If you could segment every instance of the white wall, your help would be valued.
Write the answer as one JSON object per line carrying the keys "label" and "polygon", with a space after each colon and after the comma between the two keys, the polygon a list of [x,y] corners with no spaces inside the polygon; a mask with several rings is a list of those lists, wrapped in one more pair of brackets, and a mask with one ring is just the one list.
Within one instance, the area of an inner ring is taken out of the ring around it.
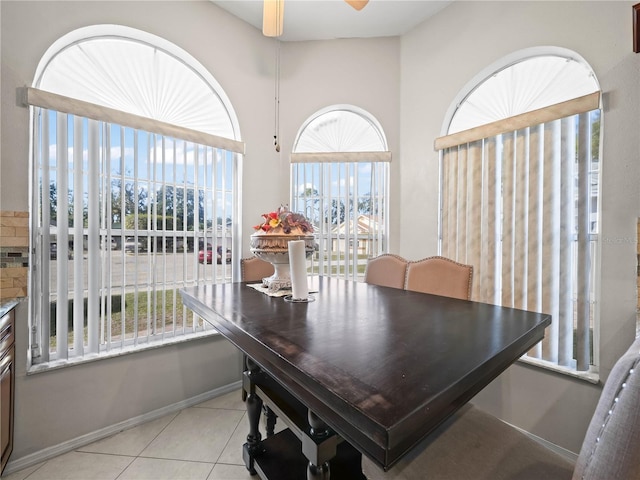
{"label": "white wall", "polygon": [[[640,55],[632,53],[631,20],[632,2],[456,2],[401,38],[401,208],[399,213],[402,226],[400,253],[408,258],[420,258],[437,253],[437,201],[438,155],[433,149],[433,140],[441,135],[446,112],[459,91],[484,68],[512,52],[530,47],[551,45],[571,49],[583,56],[594,69],[604,93],[602,177],[602,203],[601,330],[601,374],[605,377],[615,360],[632,341],[635,334],[636,219],[640,214],[639,101]],[[574,452],[578,450],[601,389],[587,383],[522,365],[515,365],[475,398],[476,403],[504,419]]]}
{"label": "white wall", "polygon": [[[281,155],[276,154],[273,145],[275,41],[262,36],[260,31],[244,23],[207,1],[109,2],[1,1],[1,86],[0,142],[1,146],[0,205],[1,210],[28,211],[28,183],[29,135],[28,110],[17,103],[17,88],[32,84],[38,60],[55,40],[72,30],[94,24],[119,24],[140,29],[165,38],[190,53],[210,71],[225,91],[235,109],[246,146],[243,174],[243,210],[244,254],[248,255],[248,236],[263,213],[289,201],[289,176],[288,151],[301,122],[319,108],[336,103],[350,103],[369,111],[381,122],[396,158],[393,169],[398,169],[399,117],[399,39],[348,40],[282,45]],[[17,329],[16,430],[12,462],[79,436],[229,384],[240,379],[240,359],[236,349],[223,339],[202,340],[26,377],[27,323],[28,308],[23,302],[17,309]]]}

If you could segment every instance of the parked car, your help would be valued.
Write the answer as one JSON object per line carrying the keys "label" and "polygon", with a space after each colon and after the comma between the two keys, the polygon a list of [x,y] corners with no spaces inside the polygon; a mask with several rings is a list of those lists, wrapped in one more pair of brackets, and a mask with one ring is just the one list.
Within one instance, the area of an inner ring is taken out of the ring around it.
{"label": "parked car", "polygon": [[177,252],[183,252],[184,250],[185,244],[184,239],[180,238],[176,238],[175,241],[175,248]]}
{"label": "parked car", "polygon": [[[211,245],[207,245],[207,250],[199,250],[199,262],[204,263],[211,264],[213,259],[213,253]],[[218,246],[217,251],[216,259],[218,264],[222,264],[223,255],[222,250],[222,246]],[[227,249],[225,257],[225,263],[231,263],[231,250]]]}
{"label": "parked car", "polygon": [[145,252],[147,248],[147,245],[145,240],[141,238],[138,238],[137,243],[134,237],[127,237],[125,241],[124,248],[125,252],[130,253],[141,252]]}
{"label": "parked car", "polygon": [[[109,245],[109,249],[114,250],[118,249],[118,243],[115,237],[112,237]],[[100,246],[101,250],[103,248],[103,244],[101,241]]]}
{"label": "parked car", "polygon": [[[50,246],[50,259],[53,260],[57,260],[57,243],[51,243]],[[68,259],[73,259],[73,246],[72,242],[70,242],[68,251],[67,252]]]}

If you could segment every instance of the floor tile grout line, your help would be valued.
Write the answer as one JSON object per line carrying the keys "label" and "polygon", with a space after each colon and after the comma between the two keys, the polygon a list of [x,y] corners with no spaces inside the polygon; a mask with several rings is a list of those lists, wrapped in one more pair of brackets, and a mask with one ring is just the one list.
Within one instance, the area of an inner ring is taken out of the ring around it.
{"label": "floor tile grout line", "polygon": [[[145,424],[143,424],[131,427],[120,431],[103,439],[81,446],[76,449],[71,451],[79,453],[89,453],[108,454],[124,456],[132,456],[139,457],[146,448],[161,435],[164,431],[179,415],[184,409],[177,412],[173,412],[173,416],[165,426],[161,428],[157,434],[148,442],[144,446],[138,453],[134,454],[117,454],[106,452],[94,452],[83,450],[85,448],[93,444],[121,434],[124,432],[138,428]],[[144,423],[149,423],[156,420],[151,420]]]}
{"label": "floor tile grout line", "polygon": [[[135,457],[140,458],[146,449],[168,428],[179,416],[185,409],[182,409],[174,413],[173,418],[162,428],[159,431],[137,454]],[[146,456],[141,458],[147,458]]]}
{"label": "floor tile grout line", "polygon": [[118,480],[131,466],[136,460],[139,457],[133,457],[132,459],[122,471],[116,476],[114,480]]}
{"label": "floor tile grout line", "polygon": [[[79,451],[75,450],[67,453],[76,453],[84,455],[100,455],[117,457],[136,458],[138,457],[138,455],[132,454],[121,454],[105,452],[95,452]],[[59,456],[66,455],[64,454],[63,454]],[[57,458],[59,457],[55,457],[53,458]]]}
{"label": "floor tile grout line", "polygon": [[225,443],[224,447],[221,450],[216,460],[216,465],[220,459],[222,455],[226,449],[241,423],[246,413],[245,411],[240,417],[236,425]]}
{"label": "floor tile grout line", "polygon": [[196,463],[199,464],[215,465],[217,462],[206,461],[176,458],[159,457],[143,456],[139,456],[135,457],[130,458],[145,460],[160,460],[174,462]]}

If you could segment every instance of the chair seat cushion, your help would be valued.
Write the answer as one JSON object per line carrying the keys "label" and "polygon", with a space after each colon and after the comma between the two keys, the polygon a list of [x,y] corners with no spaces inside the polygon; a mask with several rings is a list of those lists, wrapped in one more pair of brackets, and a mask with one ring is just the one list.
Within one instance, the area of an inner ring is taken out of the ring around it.
{"label": "chair seat cushion", "polygon": [[471,405],[467,404],[439,427],[426,439],[391,468],[388,472],[384,472],[369,460],[363,457],[363,470],[369,480],[501,480],[541,480],[548,479],[558,480],[571,479],[574,465],[563,457],[550,450],[518,430],[495,417]]}

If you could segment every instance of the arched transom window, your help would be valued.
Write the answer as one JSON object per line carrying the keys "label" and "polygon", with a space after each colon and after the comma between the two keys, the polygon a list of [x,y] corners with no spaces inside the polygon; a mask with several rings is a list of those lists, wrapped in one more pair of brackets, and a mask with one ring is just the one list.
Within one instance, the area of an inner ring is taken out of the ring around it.
{"label": "arched transom window", "polygon": [[590,67],[580,58],[567,52],[562,57],[560,53],[533,56],[499,68],[474,86],[457,106],[447,132],[451,134],[546,107],[589,94],[599,90],[599,85]]}
{"label": "arched transom window", "polygon": [[324,109],[308,119],[301,129],[293,149],[294,153],[311,152],[384,152],[388,150],[385,138],[381,127],[377,121],[365,112],[353,107],[336,107],[332,109]]}
{"label": "arched transom window", "polygon": [[113,25],[91,27],[75,31],[54,44],[41,61],[34,84],[37,88],[69,97],[194,130],[231,139],[240,140],[239,131],[233,110],[225,93],[211,74],[189,54],[164,39],[141,31]]}

